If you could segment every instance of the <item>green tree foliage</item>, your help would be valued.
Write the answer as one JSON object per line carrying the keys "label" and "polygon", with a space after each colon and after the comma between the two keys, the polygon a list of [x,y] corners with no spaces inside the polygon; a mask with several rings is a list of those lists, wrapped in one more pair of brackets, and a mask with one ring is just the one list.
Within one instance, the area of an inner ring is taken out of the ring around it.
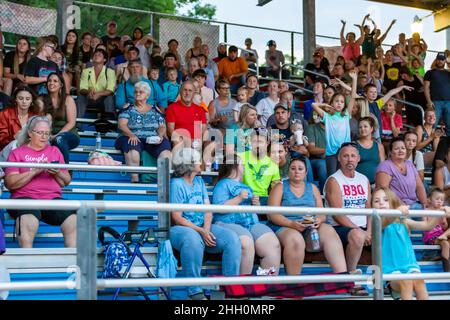
{"label": "green tree foliage", "polygon": [[[137,26],[141,27],[145,33],[149,33],[153,23],[153,33],[157,38],[158,32],[158,24],[159,16],[155,15],[151,18],[148,14],[142,13],[128,12],[120,10],[103,8],[98,8],[85,5],[79,5],[81,9],[81,28],[80,33],[87,31],[96,34],[100,36],[105,34],[107,21],[114,20],[118,23],[118,30],[119,34],[129,34],[131,37],[133,29]],[[208,0],[146,0],[148,1],[136,0],[119,1],[117,0],[83,0],[80,2],[86,2],[98,4],[107,5],[168,14],[180,14],[181,11],[186,12],[189,17],[208,19],[213,19],[216,11],[216,7],[212,5],[205,3]],[[57,9],[57,0],[17,0],[13,2],[25,5],[43,8]],[[14,43],[17,35],[9,34],[5,34],[6,43]]]}

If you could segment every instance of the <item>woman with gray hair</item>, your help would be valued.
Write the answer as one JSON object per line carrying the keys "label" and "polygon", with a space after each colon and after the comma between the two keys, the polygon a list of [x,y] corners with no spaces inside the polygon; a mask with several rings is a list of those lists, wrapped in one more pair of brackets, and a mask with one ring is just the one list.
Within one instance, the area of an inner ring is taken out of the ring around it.
{"label": "woman with gray hair", "polygon": [[[171,213],[173,224],[170,231],[170,240],[173,247],[180,252],[182,269],[185,277],[201,277],[201,271],[204,252],[213,253],[222,253],[222,274],[226,276],[238,275],[239,271],[241,255],[241,245],[237,234],[232,231],[212,223],[213,216],[211,212],[205,212],[176,211]],[[181,204],[210,204],[205,184],[202,178],[197,176],[201,171],[201,156],[199,152],[190,148],[183,148],[176,151],[173,158],[173,164],[174,176],[171,180],[170,189],[170,202]],[[188,287],[189,298],[195,300],[206,300],[202,290],[199,286]]]}
{"label": "woman with gray hair", "polygon": [[[72,181],[68,170],[50,169],[6,168],[5,185],[11,192],[11,199],[23,199],[46,200],[61,199],[61,188],[67,185]],[[49,145],[49,137],[52,133],[49,118],[36,116],[31,118],[19,134],[17,138],[18,148],[12,151],[8,158],[8,162],[45,163],[55,163],[64,164],[64,158],[58,147]],[[15,220],[18,227],[18,238],[21,248],[32,248],[35,235],[41,221],[51,225],[60,226],[64,237],[65,247],[76,247],[76,219],[75,212],[64,210],[53,211],[45,210],[21,209],[9,211],[10,216]]]}
{"label": "woman with gray hair", "polygon": [[[171,144],[167,137],[165,120],[155,107],[146,103],[151,93],[151,89],[147,82],[141,81],[135,84],[135,103],[124,110],[119,115],[118,124],[121,134],[115,143],[115,148],[124,152],[125,156],[126,164],[130,166],[140,166],[141,153],[145,150],[152,156],[156,158],[161,157],[171,157]],[[138,174],[131,174],[131,182],[135,183],[139,182],[139,178]]]}

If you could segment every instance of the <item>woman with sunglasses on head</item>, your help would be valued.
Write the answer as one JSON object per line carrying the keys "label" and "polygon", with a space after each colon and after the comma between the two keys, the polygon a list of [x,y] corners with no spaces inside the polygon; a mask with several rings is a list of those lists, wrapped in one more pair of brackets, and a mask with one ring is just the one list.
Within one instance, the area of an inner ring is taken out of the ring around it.
{"label": "woman with sunglasses on head", "polygon": [[[25,126],[30,118],[41,113],[40,107],[38,105],[34,92],[28,87],[24,85],[20,85],[15,91],[12,97],[12,104],[0,112],[0,150],[2,150],[6,161],[7,156],[11,150],[14,147],[12,143],[16,138],[17,133]],[[8,146],[8,150],[3,149],[7,149]]]}
{"label": "woman with sunglasses on head", "polygon": [[25,68],[25,83],[29,85],[38,95],[47,94],[46,85],[48,76],[52,73],[59,73],[59,69],[56,63],[50,60],[53,53],[56,49],[56,45],[53,43],[49,37],[43,37],[40,42],[40,45],[36,49],[36,56],[35,56],[29,60]]}
{"label": "woman with sunglasses on head", "polygon": [[[278,239],[270,228],[259,222],[258,214],[244,213],[225,213],[227,214],[214,213],[213,223],[230,230],[237,234],[241,242],[242,252],[240,268],[240,274],[251,274],[253,269],[255,253],[261,258],[260,264],[263,269],[275,268],[275,273],[278,274],[280,262],[280,245]],[[238,155],[230,156],[227,156],[227,163],[220,166],[219,173],[219,180],[214,189],[212,203],[218,205],[231,205],[235,206],[244,205],[258,205],[257,197],[253,197],[253,193],[252,189],[242,183],[244,168],[241,160]],[[228,162],[232,159],[232,163]]]}
{"label": "woman with sunglasses on head", "polygon": [[[273,214],[269,216],[269,222],[268,226],[276,233],[281,243],[283,250],[283,261],[288,275],[300,275],[305,255],[305,250],[311,252],[324,251],[326,259],[330,264],[333,272],[338,273],[347,272],[347,267],[342,244],[336,231],[330,225],[325,224],[326,216],[290,215]],[[274,187],[270,193],[268,204],[270,206],[283,206],[290,207],[294,206],[303,207],[323,207],[321,195],[317,187],[313,184],[306,181],[307,169],[305,159],[302,157],[292,158],[289,165],[289,178],[278,184]],[[319,235],[319,246],[314,248],[310,234],[315,228]]]}
{"label": "woman with sunglasses on head", "polygon": [[64,79],[59,75],[55,73],[49,75],[47,82],[48,95],[43,97],[44,104],[46,109],[45,112],[47,116],[52,122],[52,134],[50,138],[51,144],[57,146],[63,155],[65,163],[69,163],[69,154],[70,150],[75,148],[79,145],[80,140],[76,126],[76,121],[77,111],[75,101],[71,96],[66,94],[66,89]]}
{"label": "woman with sunglasses on head", "polygon": [[[71,182],[71,177],[67,170],[52,169],[6,168],[5,185],[11,192],[11,199],[18,199],[50,200],[61,199],[61,189]],[[51,125],[48,117],[36,116],[31,118],[19,134],[17,138],[18,148],[12,151],[7,162],[46,163],[55,163],[64,164],[64,158],[58,148],[49,144],[49,137],[51,133]],[[23,248],[32,248],[35,235],[39,226],[39,221],[56,226],[60,226],[64,237],[64,243],[66,247],[76,247],[76,216],[74,212],[65,210],[52,211],[46,210],[21,209],[8,211],[12,218],[16,220],[19,244]]]}
{"label": "woman with sunglasses on head", "polygon": [[245,102],[241,107],[238,122],[231,126],[227,131],[225,137],[225,146],[226,154],[230,154],[239,153],[247,151],[251,149],[250,136],[254,129],[258,127],[259,122],[257,118],[257,108]]}
{"label": "woman with sunglasses on head", "polygon": [[377,130],[376,123],[373,117],[364,117],[359,119],[359,138],[356,142],[357,148],[359,152],[360,156],[360,161],[357,166],[356,171],[363,174],[368,178],[371,185],[375,183],[375,179],[376,169],[379,164],[385,160],[385,155],[384,148],[382,144],[374,140],[373,135],[375,130]]}
{"label": "woman with sunglasses on head", "polygon": [[268,196],[271,188],[281,181],[279,166],[271,159],[268,153],[269,133],[267,129],[263,127],[259,127],[252,130],[249,138],[250,144],[250,148],[249,150],[239,154],[243,164],[244,168],[243,183],[250,187],[257,199],[256,203],[259,205],[267,205]]}

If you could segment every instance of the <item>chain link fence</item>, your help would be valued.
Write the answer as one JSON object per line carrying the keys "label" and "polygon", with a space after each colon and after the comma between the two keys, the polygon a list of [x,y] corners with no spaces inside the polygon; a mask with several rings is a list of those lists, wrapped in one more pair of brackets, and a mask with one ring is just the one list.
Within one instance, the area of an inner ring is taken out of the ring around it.
{"label": "chain link fence", "polygon": [[33,6],[21,4],[19,1],[0,1],[0,21],[4,39],[7,49],[13,47],[20,36],[28,36],[33,43],[39,37],[57,33],[56,32],[57,26],[57,0],[51,0],[44,2],[36,2]]}
{"label": "chain link fence", "polygon": [[[167,50],[167,41],[173,38],[179,40],[179,51],[182,57],[192,47],[193,39],[199,35],[209,46],[211,56],[215,56],[218,44],[222,41],[245,49],[245,38],[251,38],[253,42],[252,48],[258,52],[260,66],[266,66],[265,53],[268,48],[266,43],[270,40],[276,40],[278,50],[282,51],[285,56],[286,64],[297,66],[303,65],[303,36],[301,32],[260,27],[170,15],[122,7],[117,7],[78,1],[73,1],[80,11],[80,25],[79,36],[84,32],[90,32],[100,37],[107,33],[107,25],[110,20],[116,21],[118,34],[133,37],[133,33],[136,27],[142,28],[144,35],[151,34],[161,46],[162,53]],[[22,12],[16,12],[21,18],[20,28],[16,28],[13,33],[5,33],[6,43],[13,45],[18,36],[22,34],[31,35],[30,24],[25,21],[42,23],[34,14],[29,13],[34,11],[42,13],[43,8],[22,6]],[[52,24],[56,24],[56,10],[58,4],[56,0],[49,0],[44,8],[53,12]],[[317,45],[333,46],[340,44],[338,39],[325,39],[317,36]],[[51,28],[41,28],[39,36],[57,33],[53,27]],[[292,74],[301,76],[301,71],[294,67],[290,69]],[[5,21],[6,11],[2,10],[0,16],[1,22]],[[0,9],[3,3],[11,3],[6,1],[0,1]]]}
{"label": "chain link fence", "polygon": [[[209,46],[211,56],[215,56],[217,46],[221,41],[245,49],[245,39],[250,37],[253,41],[253,47],[258,53],[260,67],[265,65],[265,53],[268,48],[266,43],[270,40],[275,40],[277,44],[277,50],[281,50],[285,55],[286,63],[296,66],[303,66],[303,33],[291,30],[282,30],[224,22],[178,16],[122,7],[118,7],[79,1],[73,1],[80,11],[80,34],[87,31],[100,37],[106,35],[107,23],[112,20],[117,22],[118,34],[133,37],[133,32],[136,27],[140,27],[145,34],[151,34],[159,42],[162,52],[167,51],[167,41],[173,38],[179,40],[179,52],[182,58],[192,45],[193,39],[199,35]],[[57,0],[46,1],[45,8],[22,7],[22,12],[16,10],[15,14],[3,9],[2,5],[13,3],[0,0],[0,22],[14,20],[18,27],[11,32],[5,32],[6,44],[14,45],[18,34],[25,34],[30,35],[37,24],[41,26],[39,30],[40,35],[51,34],[54,28],[47,29],[49,23],[52,27],[56,22],[56,11],[58,4]],[[317,47],[321,46],[326,48],[326,56],[333,57],[339,54],[340,41],[338,37],[316,35]],[[50,8],[53,13],[52,21],[42,20],[46,17],[41,10]],[[302,75],[295,67],[291,69],[292,74]],[[333,58],[329,61],[333,63]]]}

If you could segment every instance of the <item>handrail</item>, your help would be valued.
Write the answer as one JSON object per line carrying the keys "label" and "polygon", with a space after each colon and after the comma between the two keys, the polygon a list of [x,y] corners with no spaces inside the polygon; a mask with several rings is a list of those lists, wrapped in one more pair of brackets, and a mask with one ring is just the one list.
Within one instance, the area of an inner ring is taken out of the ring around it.
{"label": "handrail", "polygon": [[194,286],[234,285],[239,284],[243,285],[254,284],[281,284],[316,283],[343,282],[353,282],[366,281],[371,279],[371,275],[301,275],[299,276],[260,276],[238,277],[220,277],[198,278],[184,278],[160,279],[156,278],[152,279],[98,279],[97,284],[99,289],[113,288],[122,287],[120,288],[145,287],[162,286],[166,287],[179,286]]}
{"label": "handrail", "polygon": [[423,108],[420,105],[409,102],[408,101],[395,98],[391,98],[394,100],[403,104],[411,106],[415,108],[419,109],[420,112],[422,116],[422,119],[424,119],[425,115]]}
{"label": "handrail", "polygon": [[[398,210],[345,209],[335,208],[274,207],[210,205],[195,205],[160,203],[116,201],[100,201],[28,200],[0,200],[0,207],[7,209],[22,209],[26,208],[56,210],[78,210],[78,220],[79,224],[77,230],[90,239],[83,240],[81,235],[77,247],[77,263],[83,271],[79,276],[77,295],[79,299],[96,299],[96,292],[97,288],[167,286],[220,284],[269,283],[328,282],[345,282],[371,280],[374,285],[374,299],[383,299],[382,288],[379,284],[384,280],[381,267],[381,216],[399,216],[403,214]],[[247,212],[267,214],[275,213],[280,214],[294,214],[355,215],[373,216],[373,245],[372,254],[379,260],[374,260],[377,266],[371,276],[356,275],[316,276],[258,277],[193,278],[160,279],[112,280],[97,279],[96,272],[96,259],[90,252],[95,252],[96,243],[95,230],[96,213],[103,210],[125,210],[166,212],[179,211],[216,212],[220,213],[235,212]],[[45,282],[41,284],[29,283],[0,284],[0,290],[21,290],[62,289],[74,287],[74,281],[64,282]],[[444,216],[445,212],[424,210],[411,210],[410,216]],[[438,274],[435,279],[450,278],[449,274],[445,275]],[[159,163],[165,162],[166,171],[168,170],[167,159]]]}
{"label": "handrail", "polygon": [[[331,81],[330,77],[307,69],[301,66],[288,63],[287,63],[281,66],[282,69],[286,66],[299,69],[303,71],[304,72],[310,73],[320,77],[326,78],[329,82]],[[410,102],[405,100],[399,99],[393,97],[392,99],[403,104],[418,108],[422,115],[422,120],[424,117],[424,113],[423,109],[420,105],[416,104]],[[280,75],[280,80],[283,80],[288,81],[282,78],[281,72]],[[300,87],[299,88],[299,89],[306,90],[308,90]],[[310,91],[308,91],[312,93],[314,92]]]}
{"label": "handrail", "polygon": [[[251,53],[256,57],[257,57],[257,54],[255,50],[251,50],[238,46],[237,45],[225,42],[222,42],[220,43],[229,46],[234,46],[243,51]],[[257,76],[258,78],[260,73],[259,70],[259,65],[258,58],[256,64],[256,70]]]}
{"label": "handrail", "polygon": [[[78,119],[77,117],[76,122],[81,123],[95,123],[93,122],[98,121],[98,119],[79,118]],[[118,124],[118,121],[116,120],[107,120],[112,124]]]}
{"label": "handrail", "polygon": [[297,90],[305,91],[311,94],[314,94],[314,91],[311,90],[304,87],[302,87],[292,83],[290,83],[291,87],[292,85],[293,87],[299,89]]}
{"label": "handrail", "polygon": [[[373,216],[374,209],[355,209],[333,208],[318,208],[296,207],[274,206],[244,206],[222,205],[176,204],[170,203],[150,203],[147,201],[91,201],[69,200],[25,200],[3,199],[0,202],[0,207],[6,209],[23,209],[32,208],[37,209],[58,210],[62,209],[71,210],[77,210],[83,207],[112,211],[117,210],[151,211],[166,212],[181,212],[185,211],[198,212],[231,213],[239,212],[244,213],[269,214],[293,214],[300,215],[304,214],[313,215],[324,215],[331,216],[350,215]],[[428,216],[439,217],[445,216],[445,212],[432,210],[410,210],[409,216],[414,217]],[[381,216],[395,217],[403,214],[398,210],[377,210],[377,213]]]}
{"label": "handrail", "polygon": [[0,283],[0,291],[14,291],[45,290],[58,290],[65,289],[72,290],[76,289],[76,281],[70,280],[69,279],[65,281],[42,281],[24,282],[4,283]]}
{"label": "handrail", "polygon": [[[285,66],[291,66],[291,67],[299,69],[303,71],[304,72],[313,74],[319,77],[326,78],[329,83],[331,80],[329,76],[319,73],[309,70],[302,66],[290,64],[285,64],[281,67],[283,68]],[[281,75],[280,76],[281,78]]]}
{"label": "handrail", "polygon": [[108,166],[86,165],[63,164],[43,163],[35,163],[13,162],[0,162],[0,168],[26,168],[49,169],[64,169],[74,171],[102,172],[117,172],[122,173],[126,172],[141,173],[157,173],[158,171],[156,167],[123,166]]}
{"label": "handrail", "polygon": [[[102,290],[110,288],[162,287],[189,286],[199,286],[236,285],[265,284],[287,284],[310,283],[328,283],[333,282],[337,283],[348,282],[361,282],[365,281],[369,282],[373,279],[373,275],[301,275],[297,276],[260,276],[238,277],[220,277],[198,278],[156,278],[134,279],[97,279],[97,289]],[[0,291],[51,290],[67,289],[72,290],[76,288],[77,281],[69,279],[65,281],[26,282],[0,283]],[[441,272],[443,273],[420,273],[398,274],[382,274],[382,280],[387,281],[412,280],[446,280],[450,279],[450,273]]]}
{"label": "handrail", "polygon": [[[156,167],[126,166],[127,165],[119,166],[104,166],[90,165],[68,164],[39,163],[10,162],[0,162],[0,168],[27,168],[50,169],[66,169],[72,171],[102,172],[137,173],[158,173],[158,168]],[[200,173],[203,176],[217,176],[219,172],[213,172],[205,171]]]}

